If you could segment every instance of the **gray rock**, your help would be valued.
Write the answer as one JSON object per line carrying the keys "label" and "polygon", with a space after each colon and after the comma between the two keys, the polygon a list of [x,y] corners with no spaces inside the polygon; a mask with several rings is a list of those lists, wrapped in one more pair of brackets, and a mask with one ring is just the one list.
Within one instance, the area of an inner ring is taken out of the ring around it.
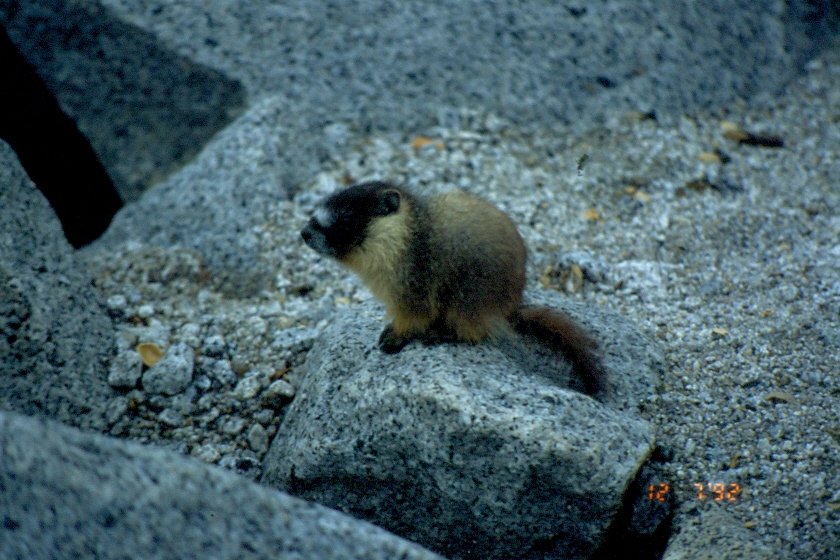
{"label": "gray rock", "polygon": [[132,349],[119,352],[114,358],[110,366],[107,380],[109,385],[116,388],[131,388],[135,387],[142,374],[142,361],[138,352]]}
{"label": "gray rock", "polygon": [[241,380],[237,384],[232,393],[234,397],[240,400],[246,400],[254,398],[261,390],[269,384],[269,374],[260,370],[251,370],[245,374]]}
{"label": "gray rock", "polygon": [[244,89],[239,83],[170,50],[150,33],[118,19],[98,1],[39,0],[0,3],[0,22],[26,58],[35,68],[62,107],[76,122],[81,131],[86,135],[125,199],[136,199],[143,190],[190,159],[211,136],[241,110],[244,100]]}
{"label": "gray rock", "polygon": [[292,384],[282,379],[280,379],[271,383],[261,397],[267,402],[272,403],[278,403],[293,398],[295,394],[295,389]]}
{"label": "gray rock", "polygon": [[184,417],[179,413],[177,411],[170,408],[167,408],[160,412],[157,417],[163,425],[170,427],[178,427],[183,426],[184,422]]}
{"label": "gray rock", "polygon": [[237,382],[238,378],[232,369],[230,362],[227,360],[219,360],[202,356],[199,356],[196,362],[198,370],[204,373],[210,378],[215,380],[223,386],[232,385]]}
{"label": "gray rock", "polygon": [[[393,357],[373,349],[382,324],[373,305],[360,306],[336,316],[306,360],[306,374],[265,461],[263,483],[364,518],[452,558],[521,558],[542,549],[534,558],[583,558],[594,549],[618,508],[625,488],[649,453],[653,442],[652,427],[634,413],[635,399],[651,390],[661,360],[624,320],[612,315],[563,303],[563,308],[581,319],[602,340],[613,393],[605,405],[567,388],[567,367],[560,358],[531,343],[515,340],[477,345],[410,346]],[[614,378],[633,375],[635,382]]]}
{"label": "gray rock", "polygon": [[198,391],[204,392],[208,391],[212,386],[212,382],[209,377],[205,375],[201,375],[196,377],[194,385]]}
{"label": "gray rock", "polygon": [[163,0],[102,0],[125,19],[160,36],[178,51],[243,82],[254,97],[281,92],[289,108],[283,132],[290,140],[289,152],[304,156],[289,167],[299,169],[334,149],[337,123],[349,122],[374,128],[404,131],[421,128],[448,118],[460,106],[495,112],[517,123],[575,122],[587,127],[610,113],[652,109],[664,113],[722,105],[757,91],[777,91],[830,32],[828,3],[803,0],[734,4],[725,0],[663,3],[652,0],[612,0],[594,5],[525,1],[516,3],[469,1],[431,4],[417,0],[394,4],[380,0],[359,3],[290,1],[279,5],[269,0],[252,1],[233,7],[196,0],[181,2],[176,10]]}
{"label": "gray rock", "polygon": [[[139,201],[123,208],[117,215],[105,235],[85,251],[103,251],[131,241],[149,245],[180,245],[193,249],[202,255],[212,273],[211,279],[231,294],[249,295],[267,287],[276,273],[277,263],[265,259],[265,238],[260,229],[269,226],[270,208],[288,196],[279,176],[282,165],[277,156],[285,149],[277,131],[283,128],[285,104],[277,98],[269,98],[258,103],[210,142],[193,162],[146,193]],[[218,358],[223,349],[214,344],[207,350]]]}
{"label": "gray rock", "polygon": [[224,338],[220,335],[211,335],[204,340],[203,353],[207,356],[213,358],[225,358],[227,353],[226,344]]}
{"label": "gray rock", "polygon": [[205,444],[194,448],[193,449],[190,455],[207,463],[215,463],[222,457],[216,446],[210,444]]}
{"label": "gray rock", "polygon": [[105,429],[104,408],[111,395],[107,382],[107,361],[112,350],[113,327],[90,285],[90,279],[78,264],[72,249],[65,239],[57,219],[46,201],[26,176],[9,146],[0,140],[0,283],[0,408],[31,414],[43,414],[73,425],[95,429]]}
{"label": "gray rock", "polygon": [[678,515],[674,523],[680,527],[679,532],[671,539],[663,555],[663,560],[772,560],[779,557],[777,552],[765,546],[747,529],[740,524],[719,504],[711,503],[690,515]]}
{"label": "gray rock", "polygon": [[246,420],[240,417],[236,416],[232,416],[224,420],[221,425],[221,431],[226,434],[231,435],[236,435],[242,432],[246,425]]}
{"label": "gray rock", "polygon": [[264,427],[259,424],[254,424],[248,431],[247,440],[250,449],[257,453],[264,453],[268,447],[268,436]]}
{"label": "gray rock", "polygon": [[128,402],[126,398],[122,397],[116,397],[109,402],[106,411],[106,419],[111,426],[122,418],[128,412]]}
{"label": "gray rock", "polygon": [[192,379],[194,361],[193,350],[187,345],[183,343],[177,343],[167,349],[162,359],[143,374],[142,379],[143,388],[150,393],[169,395],[174,395],[186,389]]}
{"label": "gray rock", "polygon": [[79,432],[60,425],[0,411],[0,510],[3,522],[0,526],[0,558],[85,558],[278,558],[320,560],[352,558],[379,559],[433,559],[437,556],[377,528],[328,509],[258,486],[237,476],[171,452]]}
{"label": "gray rock", "polygon": [[121,294],[115,294],[107,299],[106,304],[109,311],[113,314],[119,316],[126,312],[128,302],[125,296]]}

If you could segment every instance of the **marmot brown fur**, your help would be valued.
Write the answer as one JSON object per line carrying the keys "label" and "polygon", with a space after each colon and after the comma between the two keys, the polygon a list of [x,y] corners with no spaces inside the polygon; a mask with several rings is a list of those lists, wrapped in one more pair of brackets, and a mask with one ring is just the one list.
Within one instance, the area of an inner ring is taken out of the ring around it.
{"label": "marmot brown fur", "polygon": [[590,394],[598,393],[603,383],[601,368],[592,350],[597,346],[594,340],[565,314],[548,308],[524,306],[522,302],[527,251],[514,223],[507,215],[486,201],[461,191],[425,197],[384,182],[367,182],[339,191],[324,200],[301,233],[304,240],[315,251],[336,259],[357,273],[377,298],[383,302],[392,321],[380,335],[379,346],[383,352],[396,353],[414,339],[429,343],[451,341],[475,342],[500,335],[512,328],[522,334],[531,336],[567,357]]}

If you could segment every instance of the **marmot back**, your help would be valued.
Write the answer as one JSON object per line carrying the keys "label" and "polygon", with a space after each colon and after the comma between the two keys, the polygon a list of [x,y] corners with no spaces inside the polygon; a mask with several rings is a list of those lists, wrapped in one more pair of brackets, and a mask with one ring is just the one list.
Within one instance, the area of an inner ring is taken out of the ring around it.
{"label": "marmot back", "polygon": [[431,221],[430,248],[432,255],[427,266],[433,269],[431,277],[436,285],[437,298],[446,314],[446,322],[455,332],[457,339],[475,342],[500,333],[508,318],[521,304],[525,281],[526,247],[515,225],[507,215],[488,202],[463,192],[458,191],[429,197],[428,208]]}

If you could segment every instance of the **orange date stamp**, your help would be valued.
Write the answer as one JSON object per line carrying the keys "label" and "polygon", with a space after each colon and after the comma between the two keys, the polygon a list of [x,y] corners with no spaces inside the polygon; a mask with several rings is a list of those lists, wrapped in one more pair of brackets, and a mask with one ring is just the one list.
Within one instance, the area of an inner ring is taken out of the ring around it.
{"label": "orange date stamp", "polygon": [[[702,502],[710,500],[721,503],[724,502],[735,503],[740,499],[743,489],[740,483],[734,482],[707,482],[705,483],[693,483],[694,493],[697,499]],[[667,501],[672,489],[670,484],[665,482],[648,485],[647,498],[652,501],[664,502]]]}

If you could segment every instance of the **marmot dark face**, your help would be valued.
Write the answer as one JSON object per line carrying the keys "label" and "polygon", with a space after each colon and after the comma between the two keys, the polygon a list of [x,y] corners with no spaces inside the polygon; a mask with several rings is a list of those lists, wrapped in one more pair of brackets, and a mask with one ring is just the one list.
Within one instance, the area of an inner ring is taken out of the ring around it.
{"label": "marmot dark face", "polygon": [[314,215],[302,230],[301,235],[308,246],[319,253],[340,260],[362,245],[368,234],[368,227],[378,218],[398,213],[402,200],[402,194],[397,188],[385,182],[369,182],[353,186],[332,195],[319,204]]}

